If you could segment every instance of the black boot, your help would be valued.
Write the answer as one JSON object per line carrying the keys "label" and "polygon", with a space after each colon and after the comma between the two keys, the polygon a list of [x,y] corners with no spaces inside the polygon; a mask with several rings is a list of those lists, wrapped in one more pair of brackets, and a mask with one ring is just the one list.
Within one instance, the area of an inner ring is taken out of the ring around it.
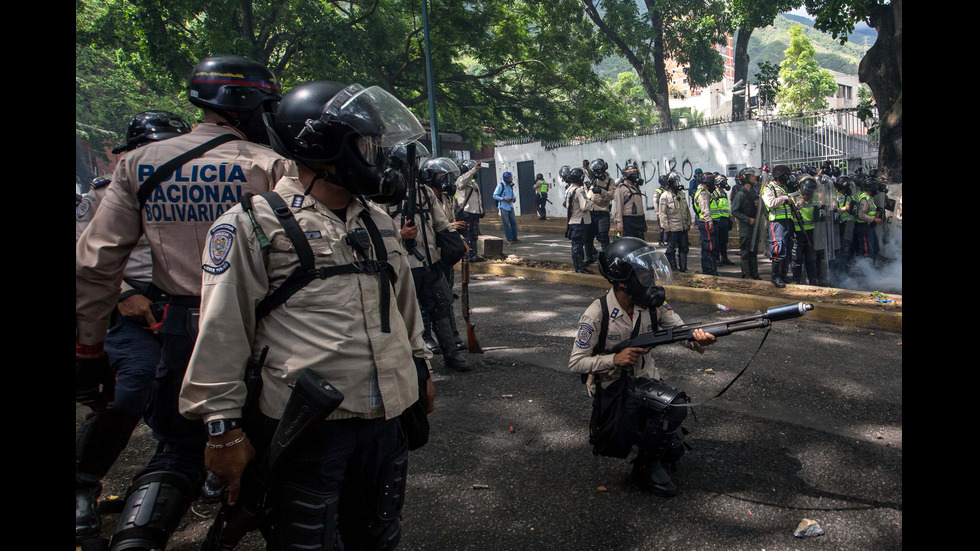
{"label": "black boot", "polygon": [[98,510],[98,498],[103,487],[99,481],[76,481],[76,542],[86,539],[97,538],[101,532],[101,521]]}
{"label": "black boot", "polygon": [[[450,346],[445,346],[442,353],[446,367],[461,372],[466,372],[472,369],[460,353],[460,351]],[[441,319],[433,321],[433,331],[440,342],[453,343],[453,333],[450,318],[446,317]]]}
{"label": "black boot", "polygon": [[434,355],[438,355],[442,353],[440,345],[432,336],[431,327],[431,323],[429,319],[429,315],[423,311],[421,314],[423,322],[423,340],[427,349]]}
{"label": "black boot", "polygon": [[778,288],[783,288],[787,286],[783,281],[781,276],[782,276],[781,266],[782,262],[772,261],[772,274],[771,279],[774,286]]}
{"label": "black boot", "polygon": [[632,480],[643,489],[661,497],[671,497],[677,494],[677,487],[673,482],[661,463],[660,458],[646,455],[645,453],[641,452],[634,461],[634,465],[631,475]]}

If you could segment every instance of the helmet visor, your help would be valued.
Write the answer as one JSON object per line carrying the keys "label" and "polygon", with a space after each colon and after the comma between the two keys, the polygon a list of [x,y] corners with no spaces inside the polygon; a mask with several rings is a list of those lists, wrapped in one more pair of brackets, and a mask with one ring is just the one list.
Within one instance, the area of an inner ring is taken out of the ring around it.
{"label": "helmet visor", "polygon": [[381,154],[380,147],[388,148],[409,143],[423,136],[425,132],[418,120],[400,101],[382,88],[375,86],[364,88],[360,85],[354,84],[346,88],[331,99],[323,108],[324,119],[333,119],[348,125],[356,131],[361,137],[357,145],[366,161],[370,162],[369,157],[378,160]]}
{"label": "helmet visor", "polygon": [[627,255],[624,260],[630,264],[640,284],[646,287],[657,285],[673,285],[672,272],[668,261],[664,253],[656,250],[652,245],[635,250]]}

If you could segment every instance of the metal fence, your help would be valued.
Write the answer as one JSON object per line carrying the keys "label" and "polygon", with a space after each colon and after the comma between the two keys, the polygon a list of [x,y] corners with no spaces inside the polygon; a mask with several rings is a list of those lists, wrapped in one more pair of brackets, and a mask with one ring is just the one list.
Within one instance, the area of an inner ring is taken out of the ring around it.
{"label": "metal fence", "polygon": [[763,120],[762,162],[765,166],[784,165],[792,166],[811,165],[819,166],[827,160],[852,174],[859,166],[869,170],[877,165],[878,151],[877,136],[872,133],[869,140],[869,126],[857,116],[857,109],[845,109],[819,112],[814,114],[789,118]]}

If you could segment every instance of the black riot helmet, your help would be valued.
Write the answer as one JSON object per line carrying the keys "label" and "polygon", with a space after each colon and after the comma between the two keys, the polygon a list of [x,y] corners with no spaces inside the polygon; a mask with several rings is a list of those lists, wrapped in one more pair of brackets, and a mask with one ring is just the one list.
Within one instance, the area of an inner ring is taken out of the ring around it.
{"label": "black riot helmet", "polygon": [[760,175],[759,170],[753,167],[747,167],[740,170],[736,178],[740,185],[749,184],[754,184],[755,182],[751,180],[751,176],[755,176],[757,182]]}
{"label": "black riot helmet", "polygon": [[584,170],[580,167],[574,167],[569,170],[567,176],[566,181],[572,184],[580,184],[584,183]]}
{"label": "black riot helmet", "polygon": [[623,170],[623,175],[624,179],[628,180],[637,185],[642,185],[643,181],[640,177],[639,169],[636,163],[628,159],[626,166]]}
{"label": "black riot helmet", "polygon": [[854,187],[853,182],[850,176],[843,175],[835,181],[834,185],[837,190],[844,195],[852,195]]}
{"label": "black riot helmet", "polygon": [[665,174],[661,174],[658,179],[659,187],[662,188],[666,188],[667,186],[668,176]]}
{"label": "black riot helmet", "polygon": [[418,177],[419,182],[434,189],[451,192],[455,187],[455,182],[460,174],[460,169],[453,160],[445,157],[438,157],[425,160],[420,167]]}
{"label": "black riot helmet", "polygon": [[613,242],[597,256],[600,274],[616,287],[622,285],[624,290],[636,304],[646,308],[656,308],[665,302],[665,289],[658,284],[673,284],[671,269],[665,255],[646,242],[636,237],[621,237]]}
{"label": "black riot helmet", "polygon": [[716,187],[726,191],[730,189],[730,185],[729,185],[727,177],[723,174],[715,172],[715,183]]}
{"label": "black riot helmet", "polygon": [[407,144],[398,144],[385,150],[390,168],[399,171],[403,174],[405,186],[401,185],[400,181],[389,179],[389,183],[395,186],[383,189],[381,193],[368,197],[377,203],[389,206],[394,206],[400,203],[408,193],[407,185],[413,178],[412,165],[408,160],[410,149],[414,149],[414,177],[417,181],[418,168],[431,155],[425,145],[417,141]]}
{"label": "black riot helmet", "polygon": [[193,71],[188,87],[188,99],[195,106],[216,112],[225,119],[227,124],[243,132],[250,141],[268,145],[268,137],[263,124],[262,114],[275,111],[277,102],[282,98],[281,88],[278,81],[269,69],[260,63],[243,57],[231,55],[220,55],[206,58],[198,62]]}
{"label": "black riot helmet", "polygon": [[[347,85],[329,81],[315,81],[294,87],[282,99],[276,112],[264,115],[269,137],[275,151],[302,164],[317,174],[317,178],[336,183],[355,195],[366,195],[379,202],[389,202],[387,198],[405,188],[406,179],[402,170],[390,166],[392,156],[383,153],[399,145],[410,144],[424,134],[423,127],[401,102],[379,87],[365,88],[358,84]],[[335,167],[336,173],[331,175],[325,170],[327,165]]]}
{"label": "black riot helmet", "polygon": [[813,177],[808,174],[805,174],[800,177],[799,186],[799,190],[801,194],[813,195],[816,191],[818,186],[817,181]]}
{"label": "black riot helmet", "polygon": [[601,179],[605,178],[608,168],[608,164],[601,158],[596,158],[590,165],[590,169],[594,175],[596,179]]}
{"label": "black riot helmet", "polygon": [[701,181],[706,187],[708,191],[713,193],[715,191],[716,183],[716,177],[714,173],[703,173],[701,177]]}
{"label": "black riot helmet", "polygon": [[667,184],[668,188],[675,191],[679,191],[683,189],[682,182],[682,178],[681,174],[676,171],[671,171],[667,176]]}
{"label": "black riot helmet", "polygon": [[563,181],[568,182],[568,178],[570,170],[570,167],[567,165],[563,165],[559,170],[559,176]]}
{"label": "black riot helmet", "polygon": [[116,154],[131,150],[150,142],[164,140],[182,134],[189,133],[191,129],[179,115],[166,111],[155,110],[142,112],[133,117],[128,126],[126,138],[126,143],[113,148],[112,153]]}
{"label": "black riot helmet", "polygon": [[537,173],[535,176],[535,180],[543,180],[544,178],[542,173]]}

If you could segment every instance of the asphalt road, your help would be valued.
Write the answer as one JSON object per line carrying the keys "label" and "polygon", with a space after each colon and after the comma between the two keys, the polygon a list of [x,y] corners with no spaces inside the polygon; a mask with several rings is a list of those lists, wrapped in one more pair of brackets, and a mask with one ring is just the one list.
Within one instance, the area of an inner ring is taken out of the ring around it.
{"label": "asphalt road", "polygon": [[[437,401],[430,444],[412,454],[401,549],[548,550],[760,549],[894,549],[902,547],[902,334],[852,329],[802,320],[776,323],[747,372],[724,395],[694,410],[685,423],[691,447],[673,477],[681,492],[671,500],[651,496],[629,484],[629,461],[594,456],[587,442],[590,405],[578,376],[567,372],[567,361],[581,313],[601,290],[495,276],[478,276],[470,285],[474,321],[484,355],[467,355],[476,369],[468,374],[447,371],[439,358],[434,361]],[[699,401],[715,395],[743,368],[761,343],[766,330],[740,332],[722,339],[701,356],[678,345],[663,347],[657,363],[665,379]],[[721,312],[702,305],[670,303],[688,323],[749,315],[754,312]],[[804,517],[818,522],[825,535],[801,540],[792,534]]]}
{"label": "asphalt road", "polygon": [[[629,482],[629,461],[594,456],[588,443],[589,402],[579,377],[566,370],[580,314],[602,291],[594,288],[488,275],[474,275],[470,287],[474,322],[484,355],[467,355],[475,370],[464,374],[444,369],[441,357],[433,361],[437,397],[429,444],[411,454],[400,550],[717,550],[834,549],[888,550],[902,548],[902,334],[849,328],[800,319],[776,323],[749,369],[724,395],[695,409],[685,422],[691,447],[672,476],[680,492],[668,500],[644,493]],[[744,367],[761,344],[766,330],[752,330],[726,336],[700,356],[676,344],[660,348],[657,362],[664,379],[699,402],[715,395]],[[151,456],[154,442],[143,425],[106,481],[107,493],[123,493],[132,473]],[[197,503],[167,547],[172,551],[197,550],[216,508]],[[674,302],[667,300],[688,323],[748,315],[755,312],[719,312],[709,306]],[[792,535],[803,518],[815,520],[825,533],[805,540]],[[265,549],[256,532],[238,546],[243,551]],[[104,519],[110,533],[116,516]]]}

